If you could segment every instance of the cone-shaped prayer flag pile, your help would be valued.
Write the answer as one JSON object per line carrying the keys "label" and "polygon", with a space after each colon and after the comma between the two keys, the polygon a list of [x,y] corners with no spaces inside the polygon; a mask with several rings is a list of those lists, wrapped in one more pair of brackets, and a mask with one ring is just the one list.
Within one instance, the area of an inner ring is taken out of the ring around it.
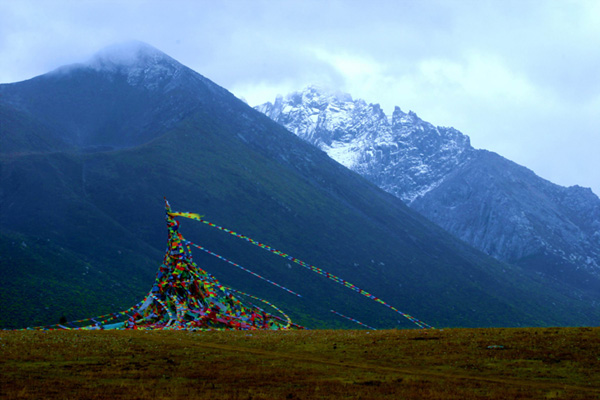
{"label": "cone-shaped prayer flag pile", "polygon": [[[301,298],[299,294],[203,247],[186,240],[179,231],[179,223],[175,218],[180,217],[196,220],[241,239],[297,264],[368,298],[403,316],[420,328],[434,328],[426,323],[397,309],[376,296],[337,276],[258,241],[203,219],[203,216],[188,212],[173,212],[165,198],[168,244],[165,256],[150,293],[139,303],[127,310],[98,317],[30,329],[150,329],[205,330],[252,330],[257,329],[278,330],[303,327],[292,323],[289,317],[274,305],[263,299],[221,285],[216,278],[197,266],[193,261],[191,247],[193,246],[283,290]],[[280,316],[269,313],[248,300],[242,302],[239,296],[259,301],[276,311]],[[332,310],[334,314],[370,329],[375,329],[355,319]]]}
{"label": "cone-shaped prayer flag pile", "polygon": [[[144,300],[128,310],[103,316],[48,326],[38,327],[32,329],[153,329],[194,330],[253,330],[260,329],[277,330],[302,327],[292,323],[288,316],[269,302],[239,291],[221,285],[216,278],[199,267],[194,263],[190,246],[191,242],[186,241],[179,231],[179,222],[175,220],[174,215],[171,211],[169,203],[165,201],[166,205],[166,219],[168,231],[168,245],[163,262],[158,271],[153,287]],[[280,313],[282,317],[276,316],[249,302],[243,303],[238,295],[253,299],[263,303]]]}

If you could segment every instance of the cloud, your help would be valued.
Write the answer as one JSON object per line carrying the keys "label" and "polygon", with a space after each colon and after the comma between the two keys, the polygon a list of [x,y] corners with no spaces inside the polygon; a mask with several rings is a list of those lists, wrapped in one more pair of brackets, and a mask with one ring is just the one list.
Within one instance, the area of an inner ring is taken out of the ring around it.
{"label": "cloud", "polygon": [[592,187],[600,194],[600,183],[593,171],[600,168],[592,149],[600,147],[597,131],[600,100],[600,51],[600,3],[596,0],[505,0],[501,1],[427,0],[379,0],[368,3],[359,0],[215,1],[90,0],[83,2],[56,0],[51,2],[0,0],[0,83],[26,79],[68,63],[84,61],[102,47],[134,38],[148,43],[256,105],[313,83],[334,87],[380,105],[389,113],[394,105],[415,111],[424,119],[438,125],[453,126],[471,136],[474,146],[491,149],[531,168],[544,177],[568,185],[576,183]]}

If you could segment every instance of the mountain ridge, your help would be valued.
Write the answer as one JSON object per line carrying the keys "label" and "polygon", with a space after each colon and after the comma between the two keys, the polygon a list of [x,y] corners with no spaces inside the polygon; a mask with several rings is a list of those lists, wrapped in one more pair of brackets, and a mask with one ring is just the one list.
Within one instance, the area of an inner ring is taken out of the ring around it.
{"label": "mountain ridge", "polygon": [[[22,82],[0,85],[0,94],[3,98],[0,107],[9,107],[30,117],[43,119],[59,134],[53,139],[63,143],[64,147],[86,148],[92,152],[97,147],[125,148],[141,144],[157,136],[157,132],[173,127],[206,101],[222,101],[229,93],[155,48],[141,42],[127,42],[103,49],[86,62],[61,67],[49,73]],[[76,81],[83,85],[76,97],[70,99],[64,96],[70,90],[64,83]],[[45,93],[60,93],[55,104],[47,98]],[[15,151],[10,146],[3,146],[2,151]],[[16,95],[13,89],[18,86],[20,94]],[[171,113],[174,108],[179,109],[176,114]],[[160,94],[160,100],[153,94]],[[114,120],[115,113],[119,119]],[[120,82],[124,85],[113,85]],[[38,91],[35,95],[30,91]],[[68,124],[63,121],[73,121]]]}
{"label": "mountain ridge", "polygon": [[[274,103],[265,103],[254,108],[270,117],[301,138],[319,147],[340,163],[366,177],[374,183],[408,203],[423,195],[428,185],[432,188],[437,184],[435,179],[425,185],[419,182],[419,175],[431,169],[430,164],[438,159],[447,164],[442,168],[447,170],[466,159],[472,150],[469,138],[453,128],[437,127],[421,119],[412,111],[405,113],[396,106],[391,117],[387,116],[378,104],[367,104],[363,99],[353,100],[351,95],[340,95],[320,94],[320,86],[310,86],[300,92],[295,92],[285,97],[279,95]],[[394,164],[408,163],[408,170],[414,173],[406,175],[407,181],[400,185],[403,189],[398,190],[382,181],[382,176],[394,174]],[[371,171],[373,164],[369,162],[378,156],[385,159],[384,170]],[[431,154],[430,159],[423,159],[422,155],[427,152]]]}
{"label": "mountain ridge", "polygon": [[[255,107],[303,139],[322,149],[339,162],[357,172],[386,191],[393,194],[437,224],[473,246],[503,261],[528,265],[527,258],[539,259],[534,264],[540,264],[544,258],[556,268],[558,263],[571,264],[558,269],[575,271],[582,267],[596,277],[600,276],[600,200],[591,190],[578,187],[564,188],[540,178],[531,171],[494,153],[472,147],[468,136],[453,128],[435,126],[419,118],[415,112],[404,113],[398,106],[389,119],[377,104],[368,104],[363,100],[321,93],[317,86],[310,86],[301,91],[277,97],[274,103],[268,103]],[[541,273],[549,273],[538,265],[530,267]],[[496,204],[492,208],[481,209],[485,204]],[[473,218],[473,210],[479,210],[477,218]],[[526,194],[538,201],[528,200]]]}

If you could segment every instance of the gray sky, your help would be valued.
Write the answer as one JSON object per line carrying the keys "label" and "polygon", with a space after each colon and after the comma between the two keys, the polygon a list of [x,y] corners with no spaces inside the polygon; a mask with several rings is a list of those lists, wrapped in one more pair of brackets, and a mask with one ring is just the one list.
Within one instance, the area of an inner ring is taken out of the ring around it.
{"label": "gray sky", "polygon": [[600,0],[386,0],[338,1],[284,0],[106,1],[0,0],[0,83],[25,80],[62,65],[85,60],[104,46],[131,39],[146,41],[255,106],[313,83],[330,86],[380,105],[390,114],[396,104],[406,111],[411,110],[434,125],[451,126],[470,136],[474,147],[492,150],[533,170],[542,177],[564,186],[581,185],[600,192]]}

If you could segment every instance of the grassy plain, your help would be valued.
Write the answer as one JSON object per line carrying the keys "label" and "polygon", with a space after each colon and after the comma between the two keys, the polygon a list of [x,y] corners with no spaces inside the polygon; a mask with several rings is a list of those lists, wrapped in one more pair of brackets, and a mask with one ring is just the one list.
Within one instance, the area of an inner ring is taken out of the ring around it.
{"label": "grassy plain", "polygon": [[525,329],[466,329],[359,331],[338,330],[334,331],[318,330],[266,332],[81,331],[0,331],[0,399],[320,399],[324,398],[381,399],[600,399],[600,328],[529,328]]}

